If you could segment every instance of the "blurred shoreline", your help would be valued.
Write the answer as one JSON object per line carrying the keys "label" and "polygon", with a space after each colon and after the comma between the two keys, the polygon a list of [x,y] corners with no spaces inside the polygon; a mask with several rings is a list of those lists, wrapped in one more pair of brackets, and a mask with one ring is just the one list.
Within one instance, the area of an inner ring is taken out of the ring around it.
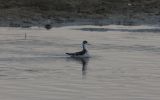
{"label": "blurred shoreline", "polygon": [[160,21],[160,1],[158,0],[136,0],[138,1],[132,0],[79,0],[12,0],[8,1],[0,0],[0,26],[3,27],[26,27],[24,28],[35,26],[42,27],[46,25],[50,25],[53,27],[57,26],[74,25],[106,25],[110,24],[121,25],[159,25]]}
{"label": "blurred shoreline", "polygon": [[111,16],[107,18],[65,18],[61,17],[57,18],[38,18],[34,19],[30,18],[24,19],[16,19],[12,18],[4,19],[0,18],[0,27],[18,27],[27,28],[35,26],[40,27],[45,27],[45,25],[51,25],[51,27],[71,26],[74,25],[94,25],[98,26],[111,25],[124,25],[128,26],[145,25],[160,25],[160,16],[143,16],[140,18],[131,18],[124,16]]}

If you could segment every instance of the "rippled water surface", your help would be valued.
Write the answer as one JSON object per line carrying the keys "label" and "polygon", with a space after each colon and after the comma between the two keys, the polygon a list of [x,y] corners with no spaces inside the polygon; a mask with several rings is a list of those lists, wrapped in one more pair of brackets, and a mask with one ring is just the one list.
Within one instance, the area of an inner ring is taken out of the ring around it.
{"label": "rippled water surface", "polygon": [[[107,26],[89,26],[73,26],[54,28],[50,30],[46,30],[42,28],[31,28],[27,29],[15,28],[0,28],[0,98],[3,100],[160,100],[160,27],[142,26],[117,26],[113,25]],[[81,49],[79,45],[83,40],[87,40],[90,44],[88,47],[91,58],[71,58],[64,54],[66,52],[73,52]]]}

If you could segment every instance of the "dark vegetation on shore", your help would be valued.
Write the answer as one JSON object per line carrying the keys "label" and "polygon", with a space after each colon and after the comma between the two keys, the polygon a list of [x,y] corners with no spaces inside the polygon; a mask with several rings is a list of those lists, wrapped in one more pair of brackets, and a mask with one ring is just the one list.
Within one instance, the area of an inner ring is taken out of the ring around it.
{"label": "dark vegetation on shore", "polygon": [[8,13],[9,16],[14,15],[12,16],[16,15],[20,17],[32,17],[31,15],[37,14],[38,15],[45,17],[53,17],[57,16],[66,17],[97,17],[94,15],[101,16],[107,16],[110,14],[124,14],[130,11],[131,14],[131,12],[138,13],[151,13],[160,14],[160,0],[0,0],[0,8],[2,13],[0,13],[1,16],[5,13]]}
{"label": "dark vegetation on shore", "polygon": [[38,20],[42,18],[42,19],[59,18],[106,18],[113,15],[116,16],[121,16],[119,15],[125,16],[129,16],[135,18],[140,16],[141,15],[155,15],[159,16],[160,14],[160,0],[0,0],[0,20],[6,20],[27,19]]}

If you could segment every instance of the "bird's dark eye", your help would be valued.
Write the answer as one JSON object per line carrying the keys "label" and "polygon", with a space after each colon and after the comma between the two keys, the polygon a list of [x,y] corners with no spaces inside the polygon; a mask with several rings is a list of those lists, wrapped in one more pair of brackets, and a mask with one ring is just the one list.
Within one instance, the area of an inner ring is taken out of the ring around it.
{"label": "bird's dark eye", "polygon": [[86,44],[87,43],[88,43],[86,40],[82,42]]}

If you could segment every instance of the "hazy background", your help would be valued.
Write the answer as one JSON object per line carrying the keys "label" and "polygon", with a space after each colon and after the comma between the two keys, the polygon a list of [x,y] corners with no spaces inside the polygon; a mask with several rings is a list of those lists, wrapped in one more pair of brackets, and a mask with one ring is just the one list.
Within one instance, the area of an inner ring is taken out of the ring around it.
{"label": "hazy background", "polygon": [[[160,1],[158,0],[0,0],[0,25],[3,26],[23,26],[42,25],[48,22],[48,19],[55,22],[62,23],[69,20],[69,21],[73,21],[81,19],[107,19],[110,21],[105,23],[114,24],[132,24],[130,25],[139,24],[159,24],[160,6]],[[21,24],[26,24],[24,25]]]}

